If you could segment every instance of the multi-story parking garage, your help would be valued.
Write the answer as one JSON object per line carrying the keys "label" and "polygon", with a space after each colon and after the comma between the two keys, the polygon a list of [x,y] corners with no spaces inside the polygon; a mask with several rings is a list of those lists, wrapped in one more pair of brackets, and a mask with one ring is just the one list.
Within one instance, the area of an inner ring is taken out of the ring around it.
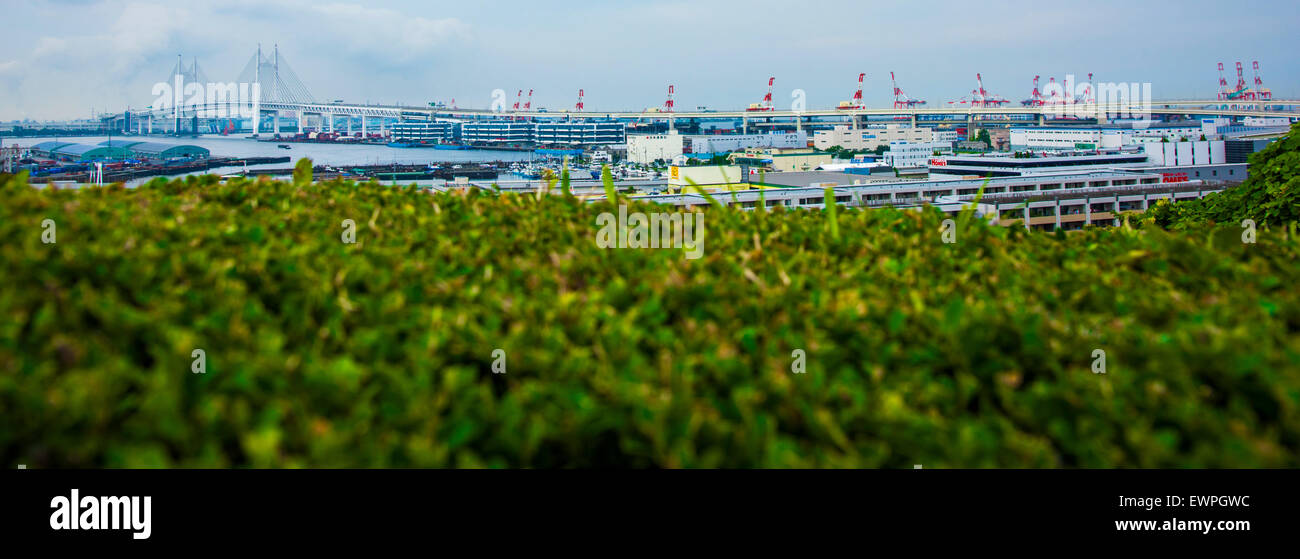
{"label": "multi-story parking garage", "polygon": [[[1070,173],[1057,173],[985,179],[948,179],[866,184],[838,184],[834,186],[834,203],[855,207],[886,207],[915,208],[930,204],[952,215],[975,202],[977,214],[995,223],[1038,230],[1077,229],[1089,224],[1100,226],[1118,225],[1118,214],[1125,211],[1143,211],[1162,199],[1183,200],[1221,191],[1236,183],[1193,179],[1156,172],[1110,170]],[[717,202],[749,209],[758,207],[825,208],[825,186],[810,187],[749,189],[714,197]],[[637,199],[671,205],[703,207],[711,203],[700,194],[669,194],[633,197]],[[832,173],[821,173],[816,176],[824,182]]]}

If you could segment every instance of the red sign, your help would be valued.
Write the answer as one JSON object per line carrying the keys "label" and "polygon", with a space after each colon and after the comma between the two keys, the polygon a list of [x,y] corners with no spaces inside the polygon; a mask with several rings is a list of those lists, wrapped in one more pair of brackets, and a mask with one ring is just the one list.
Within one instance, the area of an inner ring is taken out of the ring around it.
{"label": "red sign", "polygon": [[1162,183],[1169,183],[1188,182],[1188,175],[1185,173],[1162,173]]}
{"label": "red sign", "polygon": [[946,166],[946,160],[940,159],[930,159],[929,164],[932,166]]}

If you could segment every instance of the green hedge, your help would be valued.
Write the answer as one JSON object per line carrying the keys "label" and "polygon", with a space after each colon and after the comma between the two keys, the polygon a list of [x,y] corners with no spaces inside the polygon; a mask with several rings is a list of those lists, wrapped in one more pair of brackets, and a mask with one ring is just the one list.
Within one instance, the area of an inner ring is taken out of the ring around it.
{"label": "green hedge", "polygon": [[[561,196],[428,192],[370,184],[187,179],[155,182],[137,189],[37,190],[7,176],[0,185],[0,417],[0,454],[8,467],[424,467],[428,466],[891,467],[1300,467],[1300,247],[1285,227],[1260,231],[1258,244],[1243,245],[1235,226],[1170,233],[1155,227],[1034,235],[1019,229],[963,223],[954,245],[941,242],[938,211],[705,211],[704,258],[687,261],[680,250],[597,249],[595,216],[614,207]],[[191,373],[191,351],[206,351],[207,374]],[[791,374],[793,350],[806,350],[807,374]],[[57,244],[42,244],[42,219],[56,222]],[[495,348],[506,351],[507,374],[490,372]],[[357,222],[357,243],[341,242],[343,219]],[[1092,373],[1093,350],[1106,351],[1107,373]]]}

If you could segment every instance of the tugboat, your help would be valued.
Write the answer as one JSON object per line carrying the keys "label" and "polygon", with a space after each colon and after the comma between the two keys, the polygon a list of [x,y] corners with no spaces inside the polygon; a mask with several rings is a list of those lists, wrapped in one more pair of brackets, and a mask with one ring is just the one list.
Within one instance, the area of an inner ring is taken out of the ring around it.
{"label": "tugboat", "polygon": [[287,149],[285,150],[292,149],[290,148],[292,147],[287,144],[279,144],[277,147],[281,149]]}

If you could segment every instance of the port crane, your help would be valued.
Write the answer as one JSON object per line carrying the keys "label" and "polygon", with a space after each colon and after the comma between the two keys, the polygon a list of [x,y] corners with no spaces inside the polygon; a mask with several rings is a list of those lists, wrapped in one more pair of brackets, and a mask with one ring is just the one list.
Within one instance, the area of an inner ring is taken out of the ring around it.
{"label": "port crane", "polygon": [[857,82],[857,88],[852,97],[849,101],[843,101],[839,103],[837,109],[843,110],[860,109],[865,107],[863,100],[863,85],[866,73],[860,73]]}
{"label": "port crane", "polygon": [[1021,104],[1026,107],[1038,107],[1044,105],[1044,100],[1039,88],[1040,76],[1036,74],[1033,79],[1033,88],[1030,98],[1021,101]]}
{"label": "port crane", "polygon": [[893,85],[893,91],[895,98],[894,109],[907,108],[915,108],[916,106],[925,105],[927,102],[923,100],[916,100],[909,97],[898,87],[894,73],[892,70],[890,74]]}
{"label": "port crane", "polygon": [[527,100],[523,106],[524,111],[528,111],[531,110],[531,100],[533,95],[533,91],[531,88],[528,92]]}
{"label": "port crane", "polygon": [[1219,82],[1221,90],[1218,97],[1219,100],[1234,100],[1253,99],[1256,95],[1248,89],[1244,77],[1243,66],[1241,62],[1236,62],[1236,68],[1238,79],[1235,87],[1229,87],[1227,82],[1223,74],[1224,66],[1221,61],[1218,65],[1220,76]]}
{"label": "port crane", "polygon": [[1264,87],[1260,74],[1260,67],[1258,61],[1253,61],[1252,64],[1254,76],[1255,96],[1258,100],[1268,101],[1272,100],[1271,91],[1270,89]]}
{"label": "port crane", "polygon": [[768,90],[761,103],[752,103],[745,111],[773,111],[773,95],[774,77],[770,77],[768,83]]}
{"label": "port crane", "polygon": [[585,109],[584,96],[584,89],[579,89],[577,101],[575,105],[575,111],[581,112]]}
{"label": "port crane", "polygon": [[991,107],[995,108],[1010,102],[1006,99],[995,95],[990,95],[984,87],[982,81],[982,75],[977,72],[977,88],[972,91],[969,98],[964,98],[954,101],[950,101],[948,105],[961,104],[968,104],[973,108],[986,108]]}

